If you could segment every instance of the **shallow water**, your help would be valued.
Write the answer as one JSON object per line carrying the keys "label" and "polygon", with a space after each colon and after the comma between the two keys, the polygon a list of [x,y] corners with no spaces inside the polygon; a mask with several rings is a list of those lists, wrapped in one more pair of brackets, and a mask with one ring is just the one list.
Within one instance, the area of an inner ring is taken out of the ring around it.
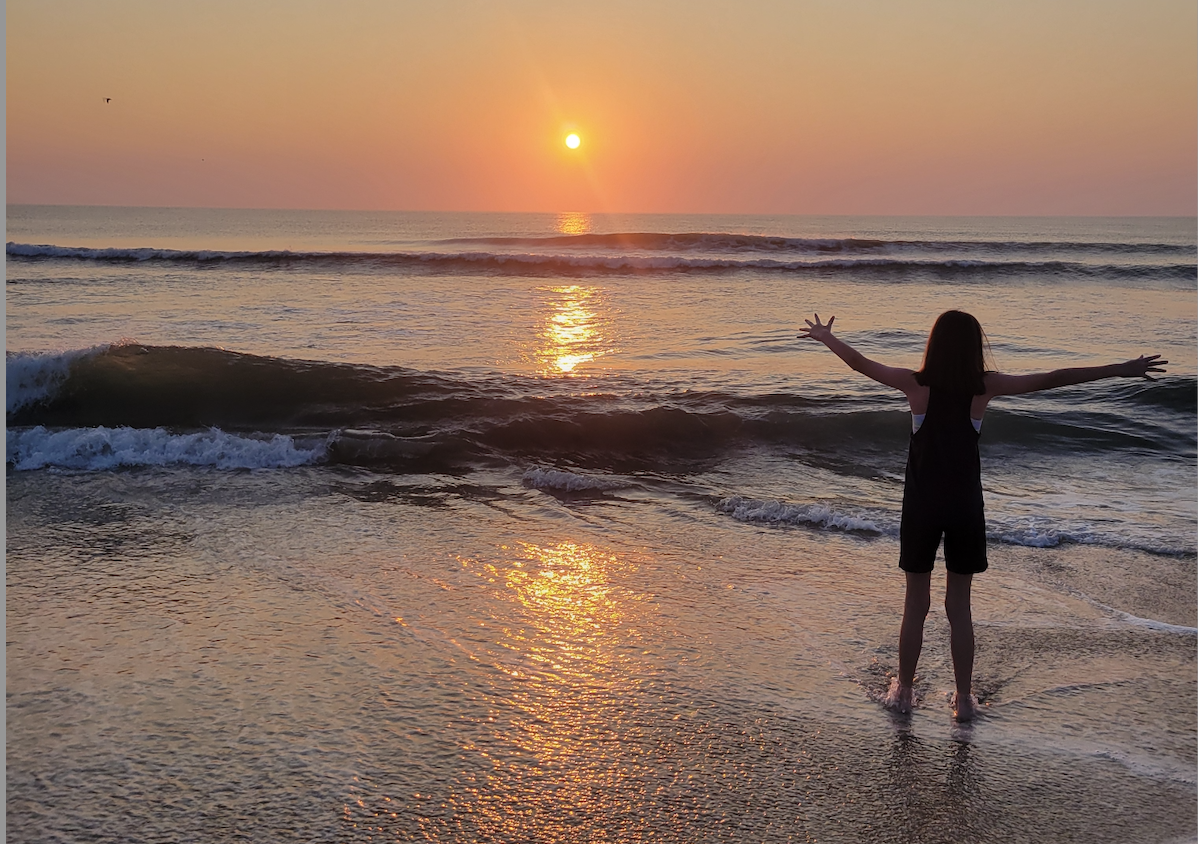
{"label": "shallow water", "polygon": [[[946,702],[951,679],[943,619],[931,620],[919,684],[922,705],[909,720],[890,716],[874,703],[894,665],[898,591],[888,541],[749,528],[654,501],[674,533],[649,537],[620,523],[627,502],[560,503],[515,484],[415,501],[380,478],[302,470],[270,473],[160,472],[79,476],[22,473],[9,478],[9,833],[16,840],[46,840],[57,834],[94,840],[355,839],[373,830],[401,840],[540,840],[648,836],[671,840],[949,840],[959,824],[976,840],[1123,840],[1133,831],[1161,841],[1186,833],[1195,823],[1193,715],[1176,704],[1193,697],[1194,633],[1149,629],[1051,585],[1042,553],[1068,567],[1098,566],[1102,554],[1035,551],[1034,561],[997,554],[994,577],[978,581],[978,688],[985,714],[975,727],[953,726]],[[521,504],[539,511],[536,518],[511,518]]]}
{"label": "shallow water", "polygon": [[[55,248],[8,258],[8,836],[21,841],[426,840],[1083,841],[1188,841],[1196,825],[1196,575],[1194,238],[1192,221],[911,221],[720,218],[577,219],[556,217],[10,209],[9,241]],[[902,595],[896,536],[907,425],[902,405],[795,338],[795,327],[816,307],[869,355],[916,362],[931,315],[962,304],[983,318],[1001,366],[1016,371],[1137,355],[1146,336],[1173,361],[1159,383],[1108,382],[995,405],[982,426],[991,566],[973,585],[982,717],[971,727],[951,722],[947,624],[933,601],[912,717],[891,716],[877,704],[894,671]],[[333,257],[264,256],[277,249],[333,252]],[[137,256],[140,247],[221,254]],[[558,241],[574,225],[599,237]]]}

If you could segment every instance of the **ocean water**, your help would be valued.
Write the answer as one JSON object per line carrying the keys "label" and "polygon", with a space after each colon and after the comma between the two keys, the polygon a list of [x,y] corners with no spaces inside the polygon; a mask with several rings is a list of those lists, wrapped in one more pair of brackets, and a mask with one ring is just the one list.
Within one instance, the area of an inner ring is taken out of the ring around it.
{"label": "ocean water", "polygon": [[[1193,219],[857,218],[432,214],[9,207],[7,239],[8,833],[15,840],[864,841],[1170,841],[1194,839],[1198,726],[1195,672],[1198,520],[1198,240]],[[955,726],[947,706],[952,677],[944,617],[930,614],[912,717],[891,716],[876,703],[895,669],[902,588],[897,535],[909,417],[901,396],[860,377],[797,329],[815,311],[869,357],[916,368],[933,318],[952,307],[972,311],[986,328],[996,369],[1017,373],[1163,354],[1169,371],[1155,381],[1115,379],[991,404],[981,443],[992,568],[974,581],[979,721]]]}

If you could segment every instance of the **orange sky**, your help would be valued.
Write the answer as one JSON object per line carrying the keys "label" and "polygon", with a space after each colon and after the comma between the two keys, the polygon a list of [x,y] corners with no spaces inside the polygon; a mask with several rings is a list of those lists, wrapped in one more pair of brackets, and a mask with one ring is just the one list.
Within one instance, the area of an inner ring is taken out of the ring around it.
{"label": "orange sky", "polygon": [[[7,7],[7,201],[21,203],[449,210],[887,214],[1195,214],[1198,191],[1198,7],[1190,0],[1007,0],[1003,3],[852,0],[565,2],[398,2],[394,0],[208,0],[198,3],[9,0]],[[576,130],[584,145],[572,153],[562,140]]]}

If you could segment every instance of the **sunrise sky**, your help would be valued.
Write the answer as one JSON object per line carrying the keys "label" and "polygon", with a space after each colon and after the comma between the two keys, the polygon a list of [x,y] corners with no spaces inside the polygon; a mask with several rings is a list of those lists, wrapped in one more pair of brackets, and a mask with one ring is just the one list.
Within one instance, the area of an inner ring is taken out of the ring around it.
{"label": "sunrise sky", "polygon": [[[456,2],[245,0],[193,3],[9,0],[7,7],[7,201],[17,203],[433,210],[901,214],[1195,214],[1198,177],[1198,6],[1191,0],[1008,0],[1004,2],[820,0],[721,2]],[[571,131],[582,139],[577,151],[564,145]]]}

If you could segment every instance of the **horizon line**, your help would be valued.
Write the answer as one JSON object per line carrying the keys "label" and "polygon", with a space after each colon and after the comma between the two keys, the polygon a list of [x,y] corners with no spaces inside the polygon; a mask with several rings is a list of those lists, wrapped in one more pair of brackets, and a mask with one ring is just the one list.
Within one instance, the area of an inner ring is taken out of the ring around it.
{"label": "horizon line", "polygon": [[134,205],[116,204],[6,202],[4,208],[73,208],[143,210],[221,211],[321,213],[337,213],[515,215],[548,215],[581,214],[593,217],[669,216],[746,217],[934,218],[1049,219],[1198,219],[1198,214],[1131,213],[1125,214],[1035,213],[963,213],[807,212],[693,211],[587,211],[576,209],[512,211],[453,209],[351,208],[332,208],[280,206],[158,205]]}

